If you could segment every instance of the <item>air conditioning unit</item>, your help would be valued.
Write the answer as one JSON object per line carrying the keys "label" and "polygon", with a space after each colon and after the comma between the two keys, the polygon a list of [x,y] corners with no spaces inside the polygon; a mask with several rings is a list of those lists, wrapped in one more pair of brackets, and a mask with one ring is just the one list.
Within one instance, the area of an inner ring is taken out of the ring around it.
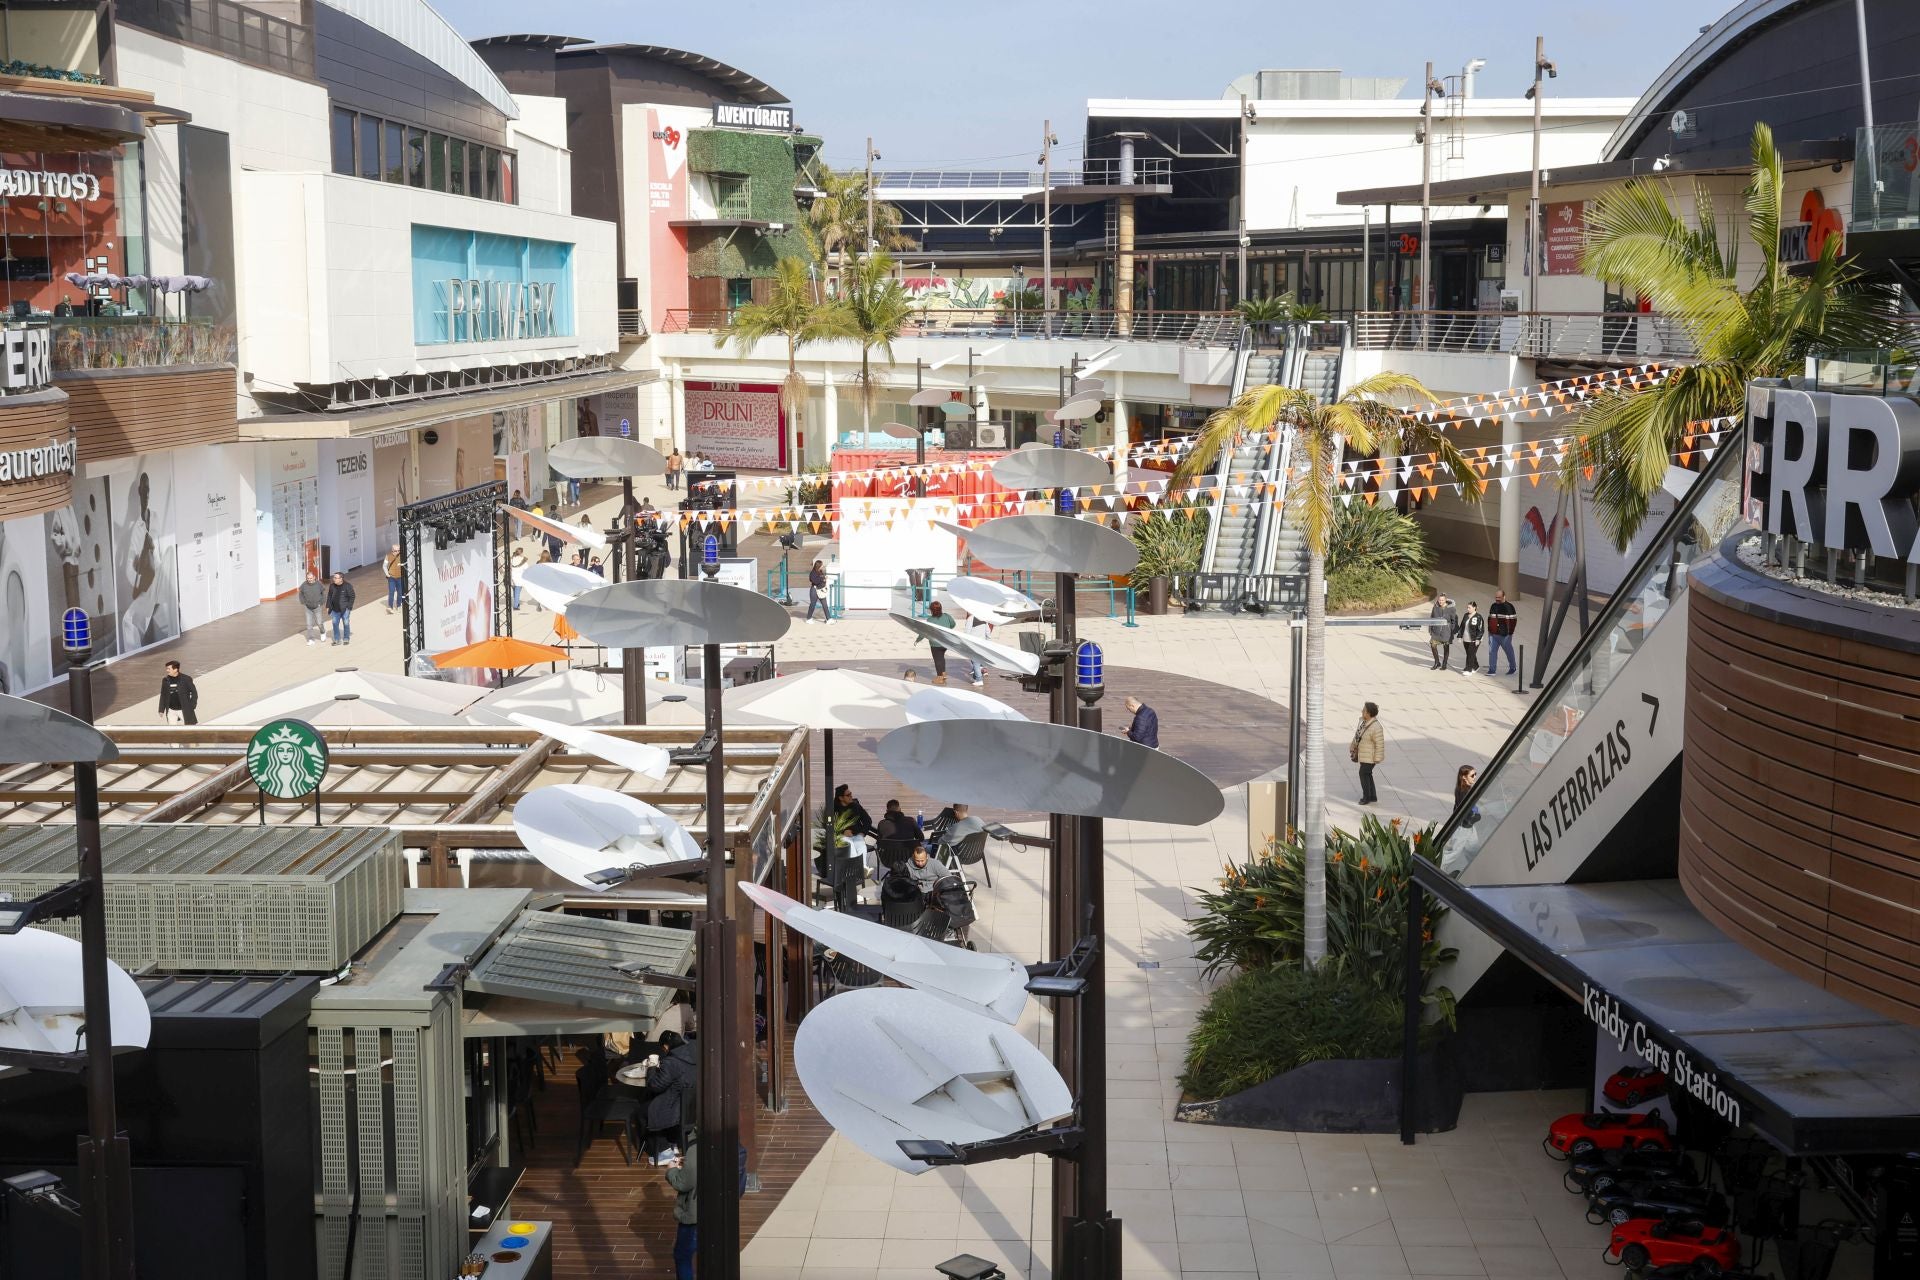
{"label": "air conditioning unit", "polygon": [[1008,443],[1007,426],[1003,422],[976,423],[974,435],[974,447],[985,449],[994,448],[1005,449]]}

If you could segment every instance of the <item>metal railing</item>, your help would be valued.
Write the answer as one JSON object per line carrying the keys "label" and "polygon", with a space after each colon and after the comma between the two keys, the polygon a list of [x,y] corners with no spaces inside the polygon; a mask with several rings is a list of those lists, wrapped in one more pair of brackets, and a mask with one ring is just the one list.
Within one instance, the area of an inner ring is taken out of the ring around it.
{"label": "metal railing", "polygon": [[[1915,167],[1915,158],[1920,156],[1920,126],[1910,121],[1857,128],[1849,231],[1886,231],[1920,229],[1920,168]],[[1809,239],[1802,257],[1814,258],[1812,239],[1822,229],[1802,224]],[[1790,226],[1782,228],[1783,238],[1799,230]]]}
{"label": "metal railing", "polygon": [[136,27],[256,66],[314,79],[314,36],[310,28],[229,0],[117,0],[114,17]]}
{"label": "metal railing", "polygon": [[54,373],[121,368],[156,368],[177,365],[232,364],[237,362],[236,330],[233,325],[200,320],[173,320],[139,316],[119,317],[60,317],[19,323],[49,327],[52,332],[51,361]]}
{"label": "metal railing", "polygon": [[1356,313],[1352,321],[1353,345],[1359,349],[1512,355],[1540,359],[1599,359],[1631,364],[1653,359],[1684,360],[1697,358],[1698,352],[1686,328],[1670,317],[1638,312],[1578,312],[1404,311]]}
{"label": "metal railing", "polygon": [[617,309],[617,323],[619,336],[648,338],[649,332],[642,309],[622,307]]}
{"label": "metal railing", "polygon": [[1053,177],[1055,186],[1152,185],[1166,185],[1171,183],[1171,158],[1163,156],[1137,156],[1128,163],[1117,157],[1088,158],[1077,168],[1055,169]]}
{"label": "metal railing", "polygon": [[[1167,342],[1206,347],[1233,347],[1243,323],[1235,312],[1136,311],[1127,315],[1109,310],[1056,309],[1050,316],[1039,310],[987,309],[934,309],[916,312],[902,333],[903,337],[942,337]],[[731,311],[675,309],[669,309],[661,332],[713,332],[726,328]]]}
{"label": "metal railing", "polygon": [[1040,189],[1042,185],[1039,172],[1027,170],[963,170],[937,171],[877,171],[874,175],[874,186],[878,192],[889,189],[933,191],[979,189]]}
{"label": "metal railing", "polygon": [[1837,349],[1808,356],[1806,372],[1811,390],[1883,396],[1920,391],[1920,331],[1908,332],[1897,347],[1870,349]]}

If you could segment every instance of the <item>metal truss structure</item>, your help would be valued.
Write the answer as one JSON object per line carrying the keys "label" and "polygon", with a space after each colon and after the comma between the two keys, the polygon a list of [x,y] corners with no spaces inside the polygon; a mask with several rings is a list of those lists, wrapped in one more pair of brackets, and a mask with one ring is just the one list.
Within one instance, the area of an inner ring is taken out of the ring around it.
{"label": "metal truss structure", "polygon": [[425,651],[425,621],[421,588],[425,566],[422,542],[424,537],[445,538],[450,542],[462,541],[485,531],[492,535],[492,635],[511,635],[512,623],[510,568],[510,531],[500,506],[509,498],[506,482],[494,480],[446,495],[403,505],[397,513],[406,587],[403,596],[403,671],[409,671],[414,654]]}

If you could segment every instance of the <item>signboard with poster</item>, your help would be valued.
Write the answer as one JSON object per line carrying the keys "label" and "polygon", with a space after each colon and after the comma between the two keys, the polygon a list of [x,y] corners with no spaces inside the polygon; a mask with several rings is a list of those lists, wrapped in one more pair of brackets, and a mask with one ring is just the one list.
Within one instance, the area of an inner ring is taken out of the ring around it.
{"label": "signboard with poster", "polygon": [[684,392],[684,416],[687,451],[710,460],[717,468],[776,471],[786,466],[785,427],[777,385],[718,382],[686,382]]}
{"label": "signboard with poster", "polygon": [[1582,275],[1581,261],[1585,245],[1584,201],[1546,202],[1542,207],[1544,230],[1544,275]]}

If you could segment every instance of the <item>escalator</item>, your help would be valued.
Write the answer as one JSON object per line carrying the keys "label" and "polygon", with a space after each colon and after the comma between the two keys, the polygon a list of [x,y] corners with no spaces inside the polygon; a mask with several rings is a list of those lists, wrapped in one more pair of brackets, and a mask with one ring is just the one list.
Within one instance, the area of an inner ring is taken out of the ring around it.
{"label": "escalator", "polygon": [[[1689,567],[1712,552],[1740,520],[1745,436],[1729,434],[1703,471],[1693,474],[1671,514],[1649,538],[1588,630],[1534,698],[1528,711],[1481,775],[1467,802],[1441,829],[1442,867],[1464,885],[1538,885],[1672,877],[1675,873],[1681,743],[1683,739]],[[1463,1003],[1502,952],[1498,944],[1456,914],[1442,922],[1440,942],[1459,949],[1458,959],[1438,977]]]}

